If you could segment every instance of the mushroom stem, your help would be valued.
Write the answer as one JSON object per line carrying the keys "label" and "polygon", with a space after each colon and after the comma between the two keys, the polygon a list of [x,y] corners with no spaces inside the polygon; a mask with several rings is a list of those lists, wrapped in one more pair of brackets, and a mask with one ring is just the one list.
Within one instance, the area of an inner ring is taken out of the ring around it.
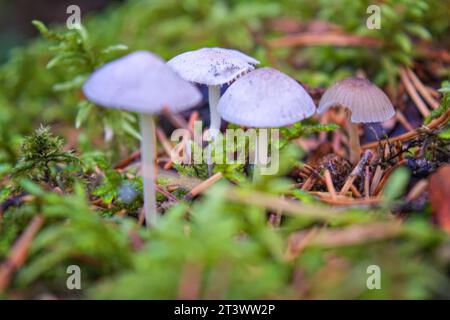
{"label": "mushroom stem", "polygon": [[253,184],[257,184],[259,182],[260,176],[260,167],[259,163],[260,159],[259,154],[259,139],[257,135],[255,142],[255,163],[253,169],[253,176],[252,180]]}
{"label": "mushroom stem", "polygon": [[347,126],[349,141],[349,155],[350,161],[352,164],[356,164],[360,161],[361,148],[360,144],[358,128],[358,124],[352,122],[351,119],[351,112],[347,111]]}
{"label": "mushroom stem", "polygon": [[268,163],[268,144],[267,129],[260,129],[256,135],[255,144],[255,162],[253,172],[253,183],[256,184],[260,181],[261,177],[261,169],[262,165],[266,166]]}
{"label": "mushroom stem", "polygon": [[210,113],[210,135],[213,141],[215,138],[220,129],[221,125],[221,119],[220,115],[217,110],[217,106],[220,98],[220,93],[221,93],[219,85],[210,85],[212,86],[208,86],[208,93]]}
{"label": "mushroom stem", "polygon": [[144,210],[147,227],[154,226],[157,218],[156,202],[155,179],[156,176],[154,162],[155,164],[155,148],[156,144],[155,129],[155,124],[153,116],[148,114],[140,114],[140,127],[142,139],[141,140],[141,148],[142,152],[141,167],[143,184],[144,200]]}

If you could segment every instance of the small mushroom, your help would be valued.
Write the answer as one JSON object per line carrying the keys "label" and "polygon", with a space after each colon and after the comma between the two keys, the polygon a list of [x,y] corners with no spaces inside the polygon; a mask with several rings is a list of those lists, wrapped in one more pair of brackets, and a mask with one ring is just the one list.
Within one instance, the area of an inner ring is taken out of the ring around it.
{"label": "small mushroom", "polygon": [[217,111],[217,106],[220,96],[220,87],[225,84],[229,84],[241,76],[253,70],[255,65],[259,64],[259,61],[236,50],[215,47],[211,48],[204,48],[183,53],[171,59],[167,64],[171,67],[184,79],[191,82],[208,86],[208,90],[210,113],[210,135],[213,140],[220,130],[221,118]]}
{"label": "small mushroom", "polygon": [[164,107],[168,107],[172,112],[179,112],[190,108],[201,102],[201,94],[196,87],[182,79],[159,57],[147,51],[138,51],[106,64],[94,72],[84,84],[83,91],[86,97],[91,101],[104,107],[136,112],[140,114],[140,128],[142,137],[141,141],[143,186],[144,192],[144,209],[147,226],[154,225],[156,217],[155,169],[154,165],[155,157],[155,132],[154,115],[160,112]]}
{"label": "small mushroom", "polygon": [[339,81],[325,92],[320,101],[318,109],[318,113],[322,113],[328,110],[330,107],[339,106],[346,108],[347,114],[347,127],[349,139],[350,161],[354,164],[359,162],[361,151],[358,129],[358,123],[369,123],[385,121],[395,115],[395,111],[390,100],[382,90],[365,78],[359,78],[351,77],[346,79]]}
{"label": "small mushroom", "polygon": [[[218,106],[218,111],[224,120],[232,123],[249,127],[262,128],[271,128],[289,125],[314,115],[316,109],[313,100],[299,83],[285,74],[273,68],[261,68],[247,74],[232,84],[224,94],[220,100]],[[257,159],[254,171],[254,181],[258,175],[260,162],[259,149],[259,144],[257,141],[255,149],[255,154]]]}

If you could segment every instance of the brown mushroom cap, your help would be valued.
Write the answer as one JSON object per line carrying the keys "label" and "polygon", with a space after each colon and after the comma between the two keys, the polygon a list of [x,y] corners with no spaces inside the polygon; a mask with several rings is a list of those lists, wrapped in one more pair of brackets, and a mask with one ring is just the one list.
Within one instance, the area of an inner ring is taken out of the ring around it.
{"label": "brown mushroom cap", "polygon": [[331,107],[336,106],[341,106],[351,110],[351,121],[354,123],[369,123],[385,121],[395,115],[395,111],[391,102],[385,93],[379,88],[368,80],[363,78],[358,78],[352,77],[339,81],[325,92],[320,101],[318,109],[318,113],[322,113],[326,111]]}

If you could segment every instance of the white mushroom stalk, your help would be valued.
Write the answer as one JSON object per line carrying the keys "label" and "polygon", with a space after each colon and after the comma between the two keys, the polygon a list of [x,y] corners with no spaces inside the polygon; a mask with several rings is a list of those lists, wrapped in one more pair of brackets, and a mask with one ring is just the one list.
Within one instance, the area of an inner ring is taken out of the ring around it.
{"label": "white mushroom stalk", "polygon": [[395,111],[390,100],[383,91],[368,80],[363,78],[354,78],[352,77],[339,81],[335,84],[324,93],[319,104],[318,113],[322,113],[334,106],[341,106],[347,109],[347,129],[349,141],[349,159],[354,164],[359,163],[361,152],[358,123],[368,123],[381,122],[387,120],[395,115]]}
{"label": "white mushroom stalk", "polygon": [[198,104],[201,100],[201,95],[198,89],[175,74],[161,58],[149,52],[143,51],[138,51],[106,64],[94,72],[83,86],[83,92],[89,100],[104,107],[140,113],[140,126],[141,134],[143,190],[144,194],[144,209],[147,227],[155,225],[157,219],[156,196],[155,185],[156,181],[155,152],[156,145],[154,115],[160,113],[164,107],[168,107],[172,112],[179,112],[190,108]]}
{"label": "white mushroom stalk", "polygon": [[253,170],[253,182],[258,183],[261,176],[261,168],[269,163],[269,159],[268,155],[269,151],[268,145],[269,147],[268,133],[266,129],[262,129],[258,131],[258,135],[255,140],[255,164]]}
{"label": "white mushroom stalk", "polygon": [[156,137],[155,134],[155,123],[153,115],[141,114],[140,117],[140,127],[142,139],[141,140],[141,171],[143,184],[144,210],[146,220],[148,225],[156,225],[156,214],[157,210],[156,201],[156,192],[154,186],[156,181],[155,158]]}
{"label": "white mushroom stalk", "polygon": [[210,114],[210,135],[212,140],[216,140],[215,139],[221,127],[221,119],[220,115],[217,110],[217,107],[220,97],[221,90],[219,85],[210,85],[212,86],[208,86],[208,94]]}
{"label": "white mushroom stalk", "polygon": [[[316,109],[313,100],[299,83],[285,74],[273,68],[261,68],[245,75],[231,85],[221,98],[218,105],[218,111],[223,119],[229,122],[247,127],[262,128],[274,128],[293,124],[313,115]],[[265,135],[257,137],[255,156],[256,160],[253,180],[257,181],[261,170],[260,166],[268,164],[268,147],[267,130],[260,130]]]}

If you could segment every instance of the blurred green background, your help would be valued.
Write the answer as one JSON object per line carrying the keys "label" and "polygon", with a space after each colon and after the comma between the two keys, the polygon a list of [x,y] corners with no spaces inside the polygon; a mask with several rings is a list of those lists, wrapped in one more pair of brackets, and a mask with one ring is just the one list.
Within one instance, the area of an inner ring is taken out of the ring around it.
{"label": "blurred green background", "polygon": [[119,2],[122,0],[80,0],[76,1],[64,0],[40,0],[36,1],[30,0],[0,0],[0,63],[5,61],[8,53],[11,48],[25,44],[28,39],[38,35],[37,30],[30,23],[31,20],[36,19],[43,21],[45,23],[63,23],[67,19],[66,8],[72,4],[76,4],[80,6],[82,13],[98,12],[105,8],[107,5]]}

